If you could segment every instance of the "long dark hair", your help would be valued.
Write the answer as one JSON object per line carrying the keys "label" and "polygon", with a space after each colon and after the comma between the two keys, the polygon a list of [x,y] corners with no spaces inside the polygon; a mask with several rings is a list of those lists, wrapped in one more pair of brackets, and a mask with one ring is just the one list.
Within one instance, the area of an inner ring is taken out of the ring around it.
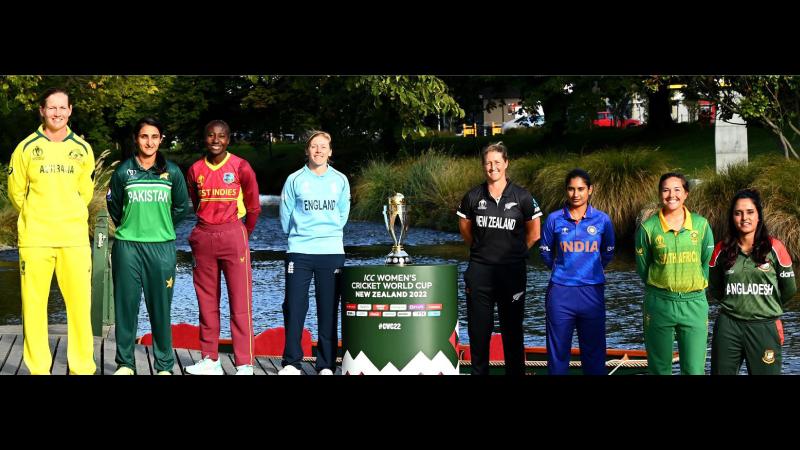
{"label": "long dark hair", "polygon": [[766,224],[764,218],[762,205],[759,192],[753,189],[744,189],[737,192],[734,196],[730,204],[728,216],[728,232],[724,240],[722,252],[724,259],[724,265],[725,269],[729,269],[734,265],[737,258],[739,249],[738,244],[738,232],[733,217],[734,209],[738,200],[743,199],[750,199],[755,206],[758,216],[758,224],[755,231],[753,248],[751,253],[753,261],[758,264],[762,264],[766,262],[766,258],[771,250],[772,246]]}

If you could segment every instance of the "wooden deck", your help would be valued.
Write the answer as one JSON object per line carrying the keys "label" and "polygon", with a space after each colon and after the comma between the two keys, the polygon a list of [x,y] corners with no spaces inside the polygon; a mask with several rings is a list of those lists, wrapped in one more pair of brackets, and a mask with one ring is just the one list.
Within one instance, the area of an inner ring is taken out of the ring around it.
{"label": "wooden deck", "polygon": [[[30,375],[28,369],[22,360],[23,354],[23,334],[0,334],[0,375]],[[115,356],[115,340],[108,338],[94,337],[94,354],[97,367],[96,375],[112,375],[116,369]],[[63,335],[56,335],[50,334],[50,348],[53,356],[51,370],[52,375],[69,375],[67,359],[67,337]],[[150,346],[136,345],[135,352],[136,375],[155,375],[153,360],[153,352]],[[197,362],[202,358],[198,350],[175,349],[175,365],[173,369],[173,375],[184,375],[184,368]],[[281,358],[263,357],[257,357],[254,369],[255,375],[276,375],[281,368]],[[234,375],[236,371],[232,354],[219,354],[225,375]],[[310,362],[304,361],[302,365],[302,372],[306,375],[317,375],[316,371]],[[337,368],[336,374],[341,375],[341,368]]]}

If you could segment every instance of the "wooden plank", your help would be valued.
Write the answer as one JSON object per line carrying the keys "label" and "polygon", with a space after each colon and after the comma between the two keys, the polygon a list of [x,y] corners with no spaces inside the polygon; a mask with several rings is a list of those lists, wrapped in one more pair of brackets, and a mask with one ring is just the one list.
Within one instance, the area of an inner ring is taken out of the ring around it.
{"label": "wooden plank", "polygon": [[231,359],[229,354],[218,353],[218,357],[221,363],[222,368],[226,376],[227,375],[235,375],[236,369]]}
{"label": "wooden plank", "polygon": [[147,355],[147,351],[144,346],[140,345],[136,345],[135,348],[134,353],[136,369],[136,375],[151,375],[150,367]]}
{"label": "wooden plank", "polygon": [[305,361],[301,361],[301,370],[307,375],[317,375],[316,371],[311,364]]}
{"label": "wooden plank", "polygon": [[5,363],[12,346],[15,339],[15,335],[5,334],[7,335],[0,335],[0,371]]}
{"label": "wooden plank", "polygon": [[254,375],[267,375],[267,374],[262,367],[257,361],[255,357],[254,358],[253,365]]}
{"label": "wooden plank", "polygon": [[262,369],[267,375],[277,375],[279,368],[279,361],[273,361],[272,359],[264,357],[257,357],[256,362]]}
{"label": "wooden plank", "polygon": [[177,374],[184,376],[186,367],[193,365],[194,363],[187,349],[175,349],[176,357],[176,361],[178,362],[179,370],[176,370]]}
{"label": "wooden plank", "polygon": [[102,341],[103,341],[102,337],[95,336],[93,339],[93,346],[94,360],[96,367],[95,375],[102,375]]}
{"label": "wooden plank", "polygon": [[67,375],[68,371],[68,363],[67,356],[68,340],[66,336],[56,337],[52,336],[50,339],[51,352],[53,352],[53,361],[51,369],[51,374],[56,375]]}
{"label": "wooden plank", "polygon": [[115,340],[109,339],[103,339],[102,352],[103,369],[102,371],[104,375],[113,375],[117,368],[117,364],[115,360],[116,352],[116,344]]}
{"label": "wooden plank", "polygon": [[[0,375],[14,375],[18,370],[22,357],[22,335],[4,335],[3,342],[3,347],[8,346],[4,362],[0,368]],[[15,342],[19,339],[19,343]]]}
{"label": "wooden plank", "polygon": [[334,375],[342,375],[342,370],[341,366],[337,366],[336,371],[335,370]]}
{"label": "wooden plank", "polygon": [[195,363],[196,363],[202,360],[202,355],[200,351],[199,350],[195,350],[191,349],[193,350],[188,350],[189,354]]}

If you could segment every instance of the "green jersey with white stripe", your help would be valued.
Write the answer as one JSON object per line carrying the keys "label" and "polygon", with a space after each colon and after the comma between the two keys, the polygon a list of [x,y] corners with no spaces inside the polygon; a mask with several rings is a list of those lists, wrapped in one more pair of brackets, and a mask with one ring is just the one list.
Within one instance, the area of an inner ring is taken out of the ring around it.
{"label": "green jersey with white stripe", "polygon": [[661,211],[644,221],[636,231],[636,253],[637,271],[646,285],[672,292],[682,293],[700,291],[708,286],[709,264],[714,248],[714,241],[712,231],[706,219],[698,214],[689,212],[684,206],[685,220],[680,230],[671,230]]}
{"label": "green jersey with white stripe", "polygon": [[156,164],[145,170],[134,157],[123,162],[113,173],[107,198],[109,214],[117,226],[115,238],[119,240],[142,242],[164,242],[176,239],[175,228],[188,212],[188,193],[184,177],[177,165],[164,159],[159,152]]}

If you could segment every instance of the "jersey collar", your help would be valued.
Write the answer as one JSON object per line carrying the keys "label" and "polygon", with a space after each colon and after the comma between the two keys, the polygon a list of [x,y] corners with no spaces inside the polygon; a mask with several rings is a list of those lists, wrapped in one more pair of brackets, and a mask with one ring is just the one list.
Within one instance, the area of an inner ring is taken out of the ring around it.
{"label": "jersey collar", "polygon": [[[42,137],[48,141],[50,141],[50,140],[44,132],[43,125],[40,125],[38,129],[36,131],[37,134]],[[68,125],[66,126],[67,130],[67,134],[63,141],[62,142],[66,141],[72,138],[74,133]]]}
{"label": "jersey collar", "polygon": [[[587,218],[591,218],[593,215],[593,207],[589,203],[585,212],[582,218],[583,219]],[[572,220],[574,221],[570,215],[568,205],[567,207],[566,202],[564,206],[562,209],[562,213],[565,219]]]}
{"label": "jersey collar", "polygon": [[[684,229],[693,230],[693,226],[690,212],[686,206],[683,206],[684,214],[685,218],[682,227]],[[661,209],[659,209],[659,216],[660,224],[664,233],[670,231],[670,227],[668,225]],[[676,231],[681,231],[679,230],[673,230]]]}
{"label": "jersey collar", "polygon": [[212,171],[216,171],[217,170],[225,164],[227,163],[231,156],[231,152],[227,152],[227,153],[225,157],[219,164],[215,165],[209,162],[207,158],[204,155],[203,160],[208,168],[209,167]]}

